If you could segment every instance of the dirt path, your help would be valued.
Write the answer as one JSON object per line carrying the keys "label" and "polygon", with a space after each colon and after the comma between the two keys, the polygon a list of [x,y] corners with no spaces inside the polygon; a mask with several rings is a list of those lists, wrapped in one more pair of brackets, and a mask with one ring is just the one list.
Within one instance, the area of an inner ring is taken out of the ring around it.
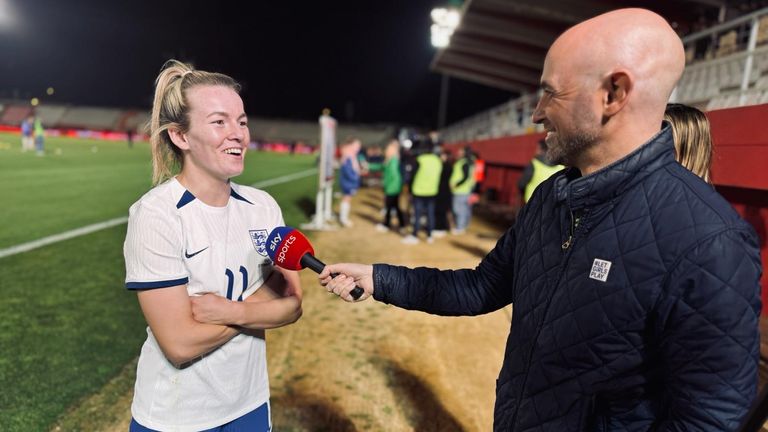
{"label": "dirt path", "polygon": [[[495,380],[502,360],[504,344],[509,330],[511,311],[509,307],[481,317],[450,318],[403,310],[371,300],[351,305],[327,293],[318,284],[314,274],[307,270],[301,272],[304,289],[304,315],[296,325],[268,332],[268,348],[274,431],[491,431]],[[376,232],[382,198],[379,190],[363,189],[355,199],[352,209],[353,227],[333,232],[310,233],[319,257],[327,262],[353,261],[366,263],[383,262],[413,266],[448,268],[474,267],[493,246],[500,233],[476,218],[466,234],[436,239],[435,244],[402,245],[398,234]],[[99,430],[126,431],[130,416],[128,410],[130,396],[129,392],[109,408],[120,410],[117,420]],[[102,413],[108,408],[95,403]]]}
{"label": "dirt path", "polygon": [[[271,333],[268,344],[275,430],[384,431],[482,431],[491,429],[495,379],[501,363],[510,320],[510,308],[481,317],[447,318],[399,309],[371,300],[356,304],[348,304],[329,294],[317,285],[314,275],[306,271],[301,275],[305,291],[304,316],[299,324]],[[493,246],[499,233],[478,221],[474,222],[467,234],[436,239],[435,244],[402,245],[398,234],[377,232],[373,227],[380,220],[379,211],[383,199],[379,190],[365,189],[355,198],[352,209],[354,226],[335,232],[319,232],[311,234],[318,256],[327,261],[377,262],[444,268],[474,267]]]}

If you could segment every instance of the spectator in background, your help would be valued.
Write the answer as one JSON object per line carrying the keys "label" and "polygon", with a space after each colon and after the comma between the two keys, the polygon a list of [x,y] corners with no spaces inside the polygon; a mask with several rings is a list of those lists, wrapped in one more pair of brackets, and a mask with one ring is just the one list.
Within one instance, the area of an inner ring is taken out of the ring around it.
{"label": "spectator in background", "polygon": [[340,156],[341,154],[339,183],[343,196],[340,204],[339,219],[342,226],[346,227],[353,226],[349,216],[351,211],[351,204],[352,198],[356,193],[360,186],[361,170],[358,157],[361,147],[361,143],[359,139],[355,138],[349,138],[340,146]]}
{"label": "spectator in background", "polygon": [[406,219],[404,214],[400,207],[399,201],[403,185],[399,156],[399,152],[400,146],[399,141],[392,139],[386,147],[382,180],[385,199],[384,205],[385,209],[383,223],[376,226],[377,230],[384,232],[390,230],[391,224],[391,213],[394,211],[397,217],[400,231],[403,231],[407,225]]}
{"label": "spectator in background", "polygon": [[33,134],[34,120],[34,116],[29,116],[22,120],[20,127],[21,129],[21,148],[22,152],[30,151],[34,150],[34,139]]}
{"label": "spectator in background", "polygon": [[403,148],[401,152],[400,163],[403,185],[410,188],[415,173],[416,161],[416,156],[412,147],[407,148]]}
{"label": "spectator in background", "polygon": [[431,150],[433,151],[437,151],[436,148],[441,148],[443,144],[438,131],[433,130],[428,133],[428,138],[427,143],[431,146]]}
{"label": "spectator in background", "polygon": [[415,171],[411,191],[413,199],[414,216],[413,233],[402,240],[403,244],[415,244],[419,242],[418,235],[421,225],[421,217],[426,216],[427,221],[426,225],[427,243],[433,243],[432,233],[435,221],[435,203],[438,192],[442,166],[442,161],[432,150],[432,144],[428,141],[423,141],[416,147],[418,155],[415,159]]}
{"label": "spectator in background", "polygon": [[441,148],[440,157],[443,164],[442,167],[439,186],[435,204],[435,225],[432,233],[433,237],[437,238],[444,237],[450,229],[450,225],[448,216],[451,212],[452,202],[452,195],[450,183],[450,179],[452,174],[453,160],[452,156],[445,148]]}
{"label": "spectator in background", "polygon": [[536,188],[543,182],[555,173],[563,169],[564,165],[555,164],[550,162],[546,155],[548,146],[545,140],[541,139],[538,143],[537,149],[534,157],[529,164],[524,170],[522,175],[518,182],[518,187],[520,191],[520,195],[526,203],[530,200]]}
{"label": "spectator in background", "polygon": [[474,189],[475,183],[475,165],[471,150],[468,146],[458,150],[458,160],[453,164],[452,173],[450,179],[450,187],[452,195],[452,207],[455,220],[455,227],[451,234],[463,234],[468,227],[471,216],[471,205],[469,201],[470,195]]}
{"label": "spectator in background", "polygon": [[369,172],[369,165],[366,150],[364,150],[360,144],[358,147],[358,149],[356,157],[358,162],[360,177],[360,186],[364,185],[362,181],[364,177],[368,176]]}
{"label": "spectator in background", "polygon": [[[410,140],[401,142],[400,167],[402,176],[403,188],[405,195],[405,207],[403,210],[406,217],[412,222],[413,210],[412,185],[416,167],[416,156]],[[407,142],[408,146],[404,146]]]}
{"label": "spectator in background", "polygon": [[44,156],[45,152],[44,151],[45,131],[42,125],[41,117],[35,115],[34,122],[34,131],[33,129],[35,147],[37,156]]}
{"label": "spectator in background", "polygon": [[671,124],[674,139],[676,158],[682,165],[710,184],[710,170],[713,148],[709,122],[705,114],[696,108],[682,104],[667,104],[664,119]]}
{"label": "spectator in background", "polygon": [[133,147],[134,137],[134,132],[132,128],[128,128],[126,131],[126,136],[128,147],[131,148]]}
{"label": "spectator in background", "polygon": [[480,195],[483,193],[482,186],[485,179],[486,171],[486,166],[485,161],[478,152],[474,151],[473,153],[475,162],[475,168],[474,172],[475,180],[475,186],[472,194],[476,197],[470,199],[470,204],[476,204],[480,199]]}

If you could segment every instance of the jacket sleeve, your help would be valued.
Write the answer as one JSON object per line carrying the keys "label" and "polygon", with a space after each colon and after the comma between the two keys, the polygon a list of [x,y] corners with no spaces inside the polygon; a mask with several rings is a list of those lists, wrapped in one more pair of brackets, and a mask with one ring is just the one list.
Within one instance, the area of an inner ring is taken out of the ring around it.
{"label": "jacket sleeve", "polygon": [[513,275],[515,236],[513,227],[502,236],[494,248],[480,263],[475,269],[443,270],[422,267],[413,269],[383,264],[375,264],[373,269],[374,299],[407,309],[418,310],[433,314],[453,316],[466,315],[478,315],[494,311],[511,303],[513,298]]}
{"label": "jacket sleeve", "polygon": [[671,272],[657,309],[659,318],[656,330],[659,337],[667,414],[656,430],[663,431],[710,430],[735,430],[753,402],[757,388],[757,371],[759,351],[759,329],[761,265],[758,246],[753,232],[748,229],[730,229],[719,233],[700,243],[687,252]]}

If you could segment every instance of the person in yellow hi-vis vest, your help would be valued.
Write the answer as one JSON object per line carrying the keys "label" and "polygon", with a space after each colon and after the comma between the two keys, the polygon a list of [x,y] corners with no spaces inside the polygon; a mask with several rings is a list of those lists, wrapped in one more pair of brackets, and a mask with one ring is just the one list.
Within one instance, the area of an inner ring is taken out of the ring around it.
{"label": "person in yellow hi-vis vest", "polygon": [[518,183],[518,187],[525,203],[529,201],[535,190],[539,185],[555,173],[565,168],[563,165],[551,164],[546,157],[547,145],[545,140],[541,139],[538,144],[537,152],[528,166],[524,169],[523,174]]}
{"label": "person in yellow hi-vis vest", "polygon": [[413,233],[402,239],[402,243],[407,244],[415,244],[419,242],[418,235],[421,225],[421,217],[426,215],[427,221],[426,229],[427,235],[427,243],[433,243],[432,231],[434,230],[435,216],[435,203],[439,188],[440,179],[442,168],[442,161],[434,152],[430,142],[424,142],[419,145],[418,153],[420,153],[416,158],[416,166],[413,179],[411,186],[411,192],[413,200],[414,216]]}
{"label": "person in yellow hi-vis vest", "polygon": [[454,163],[452,173],[449,181],[453,198],[452,199],[452,208],[455,219],[455,227],[452,231],[453,234],[460,234],[464,233],[469,223],[471,215],[471,205],[469,199],[475,185],[475,175],[474,177],[475,165],[474,160],[470,147],[458,149],[458,160]]}

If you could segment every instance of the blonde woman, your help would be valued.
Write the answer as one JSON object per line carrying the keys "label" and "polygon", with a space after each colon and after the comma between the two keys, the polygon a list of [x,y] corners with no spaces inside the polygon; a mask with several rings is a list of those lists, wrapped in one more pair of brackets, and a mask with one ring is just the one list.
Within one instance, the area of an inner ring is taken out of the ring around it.
{"label": "blonde woman", "polygon": [[137,292],[139,303],[150,328],[138,362],[130,431],[175,430],[181,431],[228,430],[270,431],[271,427],[264,329],[286,326],[298,320],[301,314],[301,292],[297,274],[274,268],[266,255],[265,240],[271,229],[284,224],[281,211],[274,199],[262,191],[229,181],[242,172],[250,136],[238,84],[226,75],[197,70],[177,61],[168,61],[157,79],[150,128],[154,187],[131,207],[124,251],[126,266],[126,287]]}
{"label": "blonde woman", "polygon": [[672,126],[676,158],[682,165],[704,180],[710,183],[710,171],[713,148],[709,122],[704,113],[693,107],[681,104],[667,104],[664,117]]}

